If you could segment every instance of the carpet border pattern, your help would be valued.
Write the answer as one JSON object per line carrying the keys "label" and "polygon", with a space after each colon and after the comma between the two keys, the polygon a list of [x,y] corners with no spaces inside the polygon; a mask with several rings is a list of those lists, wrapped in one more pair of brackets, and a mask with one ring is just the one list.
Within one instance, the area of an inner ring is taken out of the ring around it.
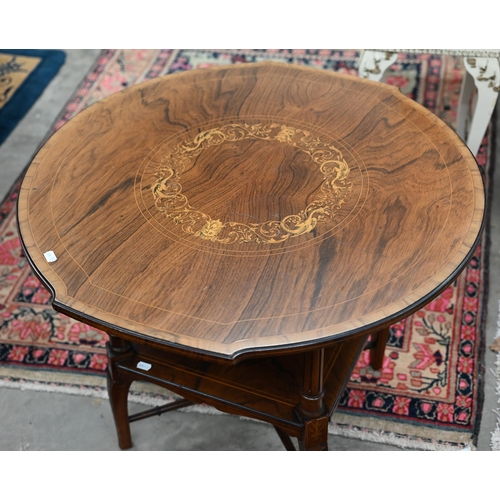
{"label": "carpet border pattern", "polygon": [[[398,411],[389,412],[385,415],[372,411],[367,405],[339,408],[329,428],[330,434],[395,445],[404,448],[428,450],[448,450],[467,447],[474,448],[478,432],[483,399],[481,385],[483,366],[484,339],[478,338],[473,347],[476,395],[473,408],[474,418],[466,428],[455,425],[447,426],[444,416],[442,429],[435,425],[426,425],[421,422],[412,422],[410,417],[403,423],[397,419]],[[148,79],[191,68],[188,53],[197,55],[195,50],[164,50],[135,51],[136,59],[127,58],[127,51],[117,50],[103,50],[75,93],[62,110],[46,138],[81,110],[111,92]],[[28,369],[20,363],[5,367],[0,361],[0,387],[4,387],[90,396],[107,399],[106,382],[98,361],[93,368],[87,361],[85,373],[79,373],[76,369],[63,372],[53,369]],[[282,49],[270,52],[258,49],[254,50],[224,50],[224,64],[251,62],[263,59],[277,59],[292,63],[317,65],[320,60],[329,70],[330,58],[337,61],[339,70],[348,74],[356,74],[356,51]],[[425,106],[432,109],[441,106],[441,118],[449,122],[454,120],[450,114],[456,102],[441,102],[433,86],[447,69],[441,61],[441,56],[429,55],[420,60],[418,54],[409,54],[406,60],[403,53],[398,66],[403,72],[409,67],[415,67],[414,72],[428,71],[428,86],[424,89],[418,88],[412,97]],[[483,290],[479,298],[481,315],[476,324],[478,330],[484,331],[486,316],[486,305],[488,246],[486,230],[482,237],[481,252],[478,256]],[[151,405],[162,404],[176,396],[168,391],[161,392],[146,385],[131,391],[130,401]],[[491,128],[478,154],[478,162],[487,165],[491,163],[493,151],[489,148],[490,158],[485,158],[486,145],[493,140]],[[22,175],[6,196],[5,201],[12,201],[21,179]],[[211,412],[207,407],[196,405],[190,411]],[[376,401],[379,394],[376,387],[371,396],[363,401]],[[399,340],[393,335],[388,343],[397,349]],[[118,68],[116,74],[105,74],[105,68]],[[348,406],[349,392],[342,400]],[[201,51],[210,59],[210,50]],[[391,83],[397,85],[399,81],[397,75]],[[500,428],[498,428],[498,439],[500,448]],[[95,356],[90,346],[87,352]],[[104,81],[108,76],[111,83]]]}

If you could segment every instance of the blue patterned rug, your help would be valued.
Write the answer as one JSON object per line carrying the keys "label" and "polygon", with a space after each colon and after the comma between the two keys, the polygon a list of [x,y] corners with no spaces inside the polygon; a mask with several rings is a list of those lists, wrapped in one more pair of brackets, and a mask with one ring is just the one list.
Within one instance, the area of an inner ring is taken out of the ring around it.
{"label": "blue patterned rug", "polygon": [[64,52],[56,50],[33,50],[11,49],[0,49],[0,146],[39,97],[64,63],[66,56]]}

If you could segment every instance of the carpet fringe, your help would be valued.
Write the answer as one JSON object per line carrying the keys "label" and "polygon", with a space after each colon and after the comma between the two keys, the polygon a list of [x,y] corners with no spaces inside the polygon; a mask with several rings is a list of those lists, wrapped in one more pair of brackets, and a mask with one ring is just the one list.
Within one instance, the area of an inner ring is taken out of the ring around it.
{"label": "carpet fringe", "polygon": [[[409,449],[427,451],[452,451],[474,449],[473,443],[451,444],[400,435],[386,432],[341,425],[331,423],[328,430],[329,434],[376,443],[393,445],[403,449]],[[22,379],[10,379],[5,377],[0,379],[0,387],[43,392],[92,397],[109,400],[106,387],[76,385],[70,385],[57,383],[35,382]],[[149,395],[131,390],[129,394],[129,402],[141,404],[148,406],[159,406],[174,401],[175,398],[162,395]],[[226,415],[226,414],[210,406],[202,404],[199,404],[184,408],[177,411],[216,415]],[[500,427],[497,423],[497,428],[492,439],[492,449],[500,449]],[[243,420],[259,421],[245,417],[238,417]],[[497,366],[500,374],[500,354]],[[500,391],[500,382],[498,387]]]}
{"label": "carpet fringe", "polygon": [[[493,451],[500,451],[500,408],[496,408],[498,409],[493,411],[497,416],[497,421],[495,429],[491,434],[491,441],[490,446]],[[494,373],[497,380],[496,389],[496,393],[499,398],[497,402],[500,402],[500,353],[498,353],[497,358],[495,364],[496,368]],[[499,309],[497,323],[497,332],[494,340],[500,338],[500,300],[499,302]]]}
{"label": "carpet fringe", "polygon": [[329,429],[330,434],[348,438],[352,438],[376,443],[392,445],[404,449],[409,449],[425,451],[469,451],[476,450],[472,442],[457,444],[447,443],[435,441],[430,441],[419,438],[413,438],[397,434],[354,427],[347,427],[330,424]]}
{"label": "carpet fringe", "polygon": [[101,387],[84,386],[68,385],[52,383],[32,381],[28,381],[23,379],[16,379],[2,378],[0,381],[0,387],[23,390],[21,391],[30,390],[41,392],[54,393],[81,396],[87,396],[108,399],[107,390]]}

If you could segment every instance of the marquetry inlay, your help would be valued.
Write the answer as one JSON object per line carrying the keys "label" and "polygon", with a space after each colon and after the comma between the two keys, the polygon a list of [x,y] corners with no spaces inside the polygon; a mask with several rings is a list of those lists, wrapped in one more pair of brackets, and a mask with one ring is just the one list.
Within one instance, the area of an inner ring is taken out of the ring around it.
{"label": "marquetry inlay", "polygon": [[[350,169],[342,154],[333,144],[326,142],[308,131],[282,124],[261,124],[233,123],[200,132],[192,139],[182,141],[173,148],[156,170],[157,178],[151,188],[157,209],[169,218],[185,232],[205,240],[209,240],[224,244],[242,244],[252,242],[263,244],[278,243],[311,232],[318,223],[330,221],[345,201],[351,190],[352,185],[348,178]],[[287,215],[279,220],[270,220],[253,223],[244,223],[232,221],[223,221],[192,206],[183,190],[182,181],[182,174],[204,150],[228,142],[233,143],[248,139],[260,141],[277,141],[298,149],[308,155],[323,177],[320,191],[308,205],[298,213]]]}
{"label": "marquetry inlay", "polygon": [[[484,213],[484,188],[476,162],[461,140],[434,115],[390,86],[331,72],[272,62],[185,72],[156,79],[116,93],[83,110],[49,139],[28,169],[19,197],[19,225],[25,249],[37,273],[52,292],[56,309],[107,330],[168,346],[231,359],[266,350],[300,350],[390,324],[418,309],[448,286],[465,266],[478,240]],[[47,260],[47,252],[53,252],[58,260]]]}

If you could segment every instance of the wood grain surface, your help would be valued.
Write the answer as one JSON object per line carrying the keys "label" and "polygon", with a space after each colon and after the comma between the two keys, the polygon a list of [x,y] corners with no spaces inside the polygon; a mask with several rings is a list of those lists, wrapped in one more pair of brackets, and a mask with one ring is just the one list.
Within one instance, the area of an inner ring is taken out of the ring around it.
{"label": "wood grain surface", "polygon": [[[436,296],[465,266],[481,231],[484,209],[484,187],[476,162],[459,137],[437,117],[390,86],[329,72],[276,63],[260,63],[190,71],[158,78],[114,94],[81,112],[52,136],[36,156],[25,177],[19,198],[19,231],[31,264],[54,296],[54,308],[124,337],[231,359],[241,355],[325,345],[338,337],[377,329],[411,313]],[[52,250],[58,260],[49,263],[43,254]]]}

